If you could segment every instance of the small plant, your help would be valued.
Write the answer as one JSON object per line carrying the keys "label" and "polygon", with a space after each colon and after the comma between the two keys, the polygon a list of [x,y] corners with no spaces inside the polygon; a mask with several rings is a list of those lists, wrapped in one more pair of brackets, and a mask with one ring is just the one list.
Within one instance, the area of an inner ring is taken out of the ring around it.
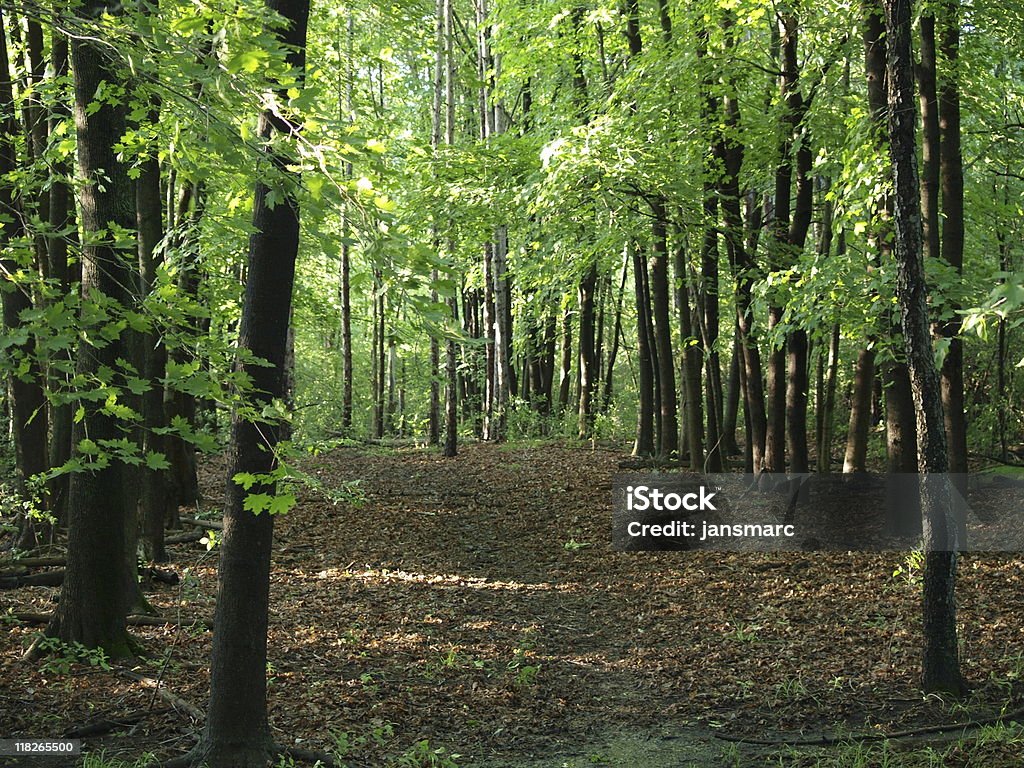
{"label": "small plant", "polygon": [[457,760],[462,756],[455,753],[448,755],[443,747],[432,748],[427,739],[422,739],[409,748],[394,764],[395,768],[458,768]]}
{"label": "small plant", "polygon": [[526,655],[532,644],[527,642],[520,647],[513,650],[513,659],[507,664],[505,673],[514,689],[519,690],[535,685],[541,668],[541,664],[526,664]]}
{"label": "small plant", "polygon": [[902,578],[908,586],[915,587],[919,587],[922,582],[922,575],[924,563],[924,551],[917,549],[910,551],[907,555],[903,565],[898,565],[893,572],[893,578],[898,579]]}
{"label": "small plant", "polygon": [[787,701],[796,701],[807,697],[809,693],[808,689],[802,680],[798,678],[789,678],[776,685],[773,700],[775,706]]}
{"label": "small plant", "polygon": [[108,657],[102,648],[91,649],[78,642],[65,643],[58,638],[42,637],[38,642],[36,647],[48,657],[41,667],[41,671],[54,675],[68,675],[75,664],[82,664],[104,670],[111,670]]}
{"label": "small plant", "polygon": [[591,547],[593,545],[588,542],[578,542],[573,538],[571,538],[563,544],[563,548],[567,551],[577,551]]}
{"label": "small plant", "polygon": [[349,764],[344,760],[370,746],[379,748],[384,747],[394,736],[393,724],[384,722],[377,725],[366,734],[357,734],[351,731],[333,731],[331,735],[334,743],[333,753],[339,768],[346,768]]}
{"label": "small plant", "polygon": [[745,624],[738,627],[730,633],[730,637],[734,640],[741,643],[752,643],[757,641],[757,634],[762,628],[761,626]]}

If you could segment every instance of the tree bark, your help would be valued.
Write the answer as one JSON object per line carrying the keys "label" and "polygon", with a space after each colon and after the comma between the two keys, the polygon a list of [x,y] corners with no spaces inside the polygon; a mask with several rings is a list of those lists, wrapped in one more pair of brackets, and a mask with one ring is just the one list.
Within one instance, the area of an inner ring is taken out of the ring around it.
{"label": "tree bark", "polygon": [[[102,647],[111,658],[131,655],[132,647],[125,621],[131,596],[124,593],[133,574],[128,573],[126,549],[128,513],[124,503],[124,464],[112,458],[106,466],[72,474],[69,483],[67,568],[59,602],[46,634],[93,648]],[[86,37],[71,41],[71,57],[75,89],[75,119],[78,136],[78,158],[83,231],[89,236],[82,250],[82,294],[86,302],[104,297],[124,309],[130,303],[128,288],[135,282],[127,260],[111,243],[109,228],[113,225],[130,231],[136,224],[134,186],[115,146],[125,134],[127,104],[106,102],[97,106],[94,99],[97,88],[105,82],[108,88],[124,82],[120,68],[100,45]],[[84,340],[79,345],[77,373],[90,381],[103,369],[118,370],[127,353],[122,336],[99,348]],[[78,451],[86,438],[98,444],[123,437],[120,422],[108,412],[86,408],[86,415],[73,427],[72,442]],[[107,8],[102,2],[90,2],[81,11],[88,19]],[[88,463],[90,455],[77,454]]]}
{"label": "tree bark", "polygon": [[[191,755],[193,765],[205,764],[210,768],[263,768],[269,761],[273,746],[266,709],[266,658],[273,517],[267,510],[256,514],[246,509],[246,499],[254,492],[275,495],[276,487],[264,478],[276,465],[275,449],[281,424],[250,421],[236,413],[232,425],[231,467],[227,487],[211,667],[211,690],[205,731]],[[260,117],[259,133],[264,142],[266,161],[275,172],[256,183],[252,234],[250,238],[247,277],[238,345],[271,365],[239,364],[253,381],[256,410],[284,394],[287,338],[299,237],[298,178],[283,144],[270,144],[273,135],[290,136],[298,130],[298,124],[276,111],[265,110]],[[276,31],[282,44],[288,47],[287,62],[301,82],[304,66],[309,0],[267,0],[267,8],[282,15],[286,25]],[[250,491],[232,480],[239,472],[263,477]],[[280,201],[272,207],[266,203],[273,185]],[[283,92],[280,103],[288,103]]]}
{"label": "tree bark", "polygon": [[639,247],[631,243],[634,278],[635,297],[637,312],[638,404],[637,419],[637,430],[633,454],[639,456],[653,456],[655,448],[654,435],[654,376],[651,352],[651,340],[648,333],[648,315],[650,307],[644,276],[647,264]]}
{"label": "tree bark", "polygon": [[872,345],[859,350],[855,366],[848,431],[843,469],[844,473],[862,473],[867,471],[866,463],[868,442],[871,420],[871,410],[873,387],[875,376],[875,364],[876,352]]}
{"label": "tree bark", "polygon": [[[14,436],[17,493],[23,498],[28,498],[30,478],[48,469],[46,401],[42,387],[43,373],[35,357],[35,342],[29,329],[25,328],[23,340],[12,345],[7,354],[12,356],[14,367],[26,367],[23,373],[13,372],[8,379],[12,431]],[[5,178],[17,169],[16,137],[18,133],[7,48],[4,19],[0,16],[0,178]],[[28,264],[20,264],[15,254],[27,234],[22,223],[24,218],[15,201],[14,189],[5,182],[0,187],[0,250],[3,254],[0,260],[5,280],[15,276]],[[2,292],[3,324],[8,334],[17,335],[24,325],[22,313],[33,308],[29,285],[6,286]],[[26,516],[19,520],[20,529],[17,544],[21,549],[31,549],[36,545],[34,521]]]}
{"label": "tree bark", "polygon": [[[964,239],[964,186],[960,111],[959,76],[960,0],[946,0],[939,5],[940,49],[948,71],[942,76],[938,99],[938,113],[940,140],[940,170],[942,201],[941,257],[958,275],[963,275]],[[966,475],[968,470],[963,360],[963,343],[960,333],[962,323],[958,311],[961,305],[954,299],[946,296],[943,311],[946,320],[939,325],[942,336],[950,342],[941,370],[941,383],[950,472],[955,476],[954,481],[962,495],[967,493]],[[961,529],[961,547],[966,546],[966,526]]]}
{"label": "tree bark", "polygon": [[941,387],[932,352],[922,249],[922,230],[913,105],[913,61],[911,49],[911,0],[883,0],[887,37],[887,60],[888,132],[894,184],[895,248],[897,263],[897,294],[917,420],[918,466],[921,476],[925,561],[922,609],[925,644],[923,659],[923,687],[928,692],[942,691],[961,696],[966,688],[960,669],[956,622],[955,582],[958,555],[957,526],[952,507],[952,488],[949,482]]}
{"label": "tree bark", "polygon": [[[653,222],[653,238],[650,261],[650,273],[653,316],[659,370],[658,374],[660,405],[660,425],[658,452],[659,456],[666,459],[677,453],[679,437],[677,414],[677,397],[675,379],[675,364],[671,342],[672,328],[670,317],[670,295],[668,273],[668,247],[667,214],[662,200],[658,199],[652,202]],[[695,452],[701,451],[699,441]]]}

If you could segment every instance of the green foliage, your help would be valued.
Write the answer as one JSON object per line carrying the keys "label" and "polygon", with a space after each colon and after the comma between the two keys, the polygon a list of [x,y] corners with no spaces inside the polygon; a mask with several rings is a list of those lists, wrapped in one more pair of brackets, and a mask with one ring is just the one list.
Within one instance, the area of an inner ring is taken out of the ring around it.
{"label": "green foliage", "polygon": [[916,588],[920,587],[923,578],[924,560],[924,550],[916,549],[907,553],[904,563],[896,567],[892,574],[893,578],[905,582],[907,586]]}
{"label": "green foliage", "polygon": [[41,670],[49,674],[62,676],[70,674],[75,665],[79,664],[104,670],[111,670],[108,657],[102,648],[89,648],[78,642],[68,644],[58,638],[39,636],[35,646],[45,655],[46,659],[41,666]]}

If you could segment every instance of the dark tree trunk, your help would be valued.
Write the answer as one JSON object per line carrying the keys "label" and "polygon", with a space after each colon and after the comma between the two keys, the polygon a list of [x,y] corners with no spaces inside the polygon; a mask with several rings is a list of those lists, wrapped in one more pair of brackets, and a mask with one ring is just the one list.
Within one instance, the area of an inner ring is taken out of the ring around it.
{"label": "dark tree trunk", "polygon": [[[255,514],[244,506],[252,492],[275,495],[275,484],[261,481],[248,491],[232,480],[239,472],[263,477],[276,467],[275,449],[281,424],[249,421],[236,413],[232,425],[231,469],[227,486],[211,667],[211,690],[206,727],[191,755],[192,763],[210,768],[264,768],[273,748],[266,707],[266,656],[273,517],[267,510]],[[289,135],[298,129],[286,116],[267,110],[261,114],[259,128],[274,175],[256,184],[253,218],[254,232],[250,239],[247,278],[238,346],[271,365],[238,364],[253,379],[256,408],[284,395],[287,342],[296,257],[299,243],[298,177],[282,144],[269,144],[274,134]],[[268,8],[282,15],[288,25],[277,30],[282,43],[289,47],[288,62],[300,78],[304,69],[306,32],[309,10],[308,0],[268,0]],[[279,200],[272,208],[266,203],[272,184]]]}
{"label": "dark tree trunk", "polygon": [[[725,228],[726,247],[735,280],[735,300],[743,367],[742,377],[750,459],[749,465],[752,472],[758,473],[765,468],[765,452],[767,424],[762,366],[753,317],[753,290],[757,269],[753,258],[754,240],[749,249],[745,241],[739,181],[744,155],[744,147],[737,139],[741,122],[737,86],[731,79],[728,90],[723,100],[726,124],[729,129],[725,143],[721,193],[721,203]],[[730,23],[727,27],[726,45],[731,49],[734,45],[735,29]]]}
{"label": "dark tree trunk", "polygon": [[627,248],[627,256],[622,269],[621,277],[615,302],[614,319],[612,331],[612,338],[604,373],[605,380],[601,402],[602,411],[610,408],[613,400],[614,376],[614,368],[618,353],[622,331],[622,308],[629,267]]}
{"label": "dark tree trunk", "polygon": [[897,262],[897,293],[917,421],[918,467],[921,474],[925,556],[923,599],[923,623],[925,642],[923,661],[923,688],[930,692],[941,691],[962,695],[966,688],[960,669],[956,622],[955,583],[958,554],[957,527],[952,508],[952,489],[949,483],[941,386],[932,353],[927,301],[927,287],[923,268],[921,213],[916,158],[913,94],[913,61],[911,47],[911,0],[883,0],[887,35],[887,89],[889,112],[888,129],[894,186],[895,249]]}
{"label": "dark tree trunk", "polygon": [[[159,162],[155,152],[142,162],[136,184],[136,195],[140,286],[140,294],[144,299],[154,288],[161,259],[156,247],[163,236],[162,198]],[[142,335],[143,357],[143,377],[149,384],[149,389],[142,395],[143,435],[143,450],[148,454],[165,455],[167,440],[157,431],[166,425],[161,381],[166,375],[166,349],[157,328]],[[167,556],[164,544],[164,529],[168,514],[168,498],[165,470],[148,469],[144,466],[141,470],[141,486],[139,496],[139,516],[141,527],[141,540],[145,557],[154,562],[166,562]],[[154,125],[159,121],[159,106],[154,102],[149,118]]]}
{"label": "dark tree trunk", "polygon": [[[187,184],[182,187],[175,214],[175,226],[178,230],[177,243],[180,253],[178,286],[184,296],[195,302],[199,302],[199,229],[204,212],[205,190],[201,182]],[[169,489],[168,505],[171,509],[172,523],[177,524],[177,507],[186,507],[200,502],[196,453],[195,444],[178,436],[169,436],[165,443],[171,468],[168,479]],[[164,393],[164,405],[167,423],[172,423],[175,418],[182,418],[193,429],[197,422],[196,397],[190,393],[167,388]],[[194,341],[191,350],[183,345],[168,351],[169,360],[181,365],[195,363],[197,355]],[[187,330],[196,337],[201,333],[201,322],[193,318],[189,321]]]}
{"label": "dark tree trunk", "polygon": [[346,209],[343,220],[343,239],[341,253],[341,326],[343,366],[342,377],[342,431],[347,434],[352,429],[353,407],[353,358],[351,320],[351,275],[348,214]]}
{"label": "dark tree trunk", "polygon": [[[51,232],[48,248],[50,277],[60,282],[62,295],[67,295],[79,278],[80,266],[71,267],[68,260],[69,242],[78,241],[73,192],[70,181],[73,172],[71,159],[61,159],[52,165],[49,209]],[[71,454],[72,404],[51,404],[49,413],[51,430],[49,449],[49,465],[58,468],[67,462]],[[68,477],[65,473],[53,479],[49,485],[50,509],[61,524],[66,522]],[[62,78],[68,75],[68,42],[65,36],[54,30],[51,45],[51,66],[55,77]],[[58,123],[71,114],[65,101],[58,99],[51,108],[51,133]]]}
{"label": "dark tree trunk", "polygon": [[658,378],[660,409],[660,424],[658,454],[666,459],[677,452],[679,435],[677,417],[677,396],[675,382],[675,365],[671,341],[672,327],[670,316],[670,306],[671,298],[668,275],[667,214],[661,199],[652,203],[653,221],[653,238],[650,261],[650,274],[655,340],[658,362]]}
{"label": "dark tree trunk", "polygon": [[839,357],[840,325],[835,323],[829,337],[829,345],[821,352],[821,363],[823,370],[820,384],[816,425],[817,472],[824,474],[831,472],[831,454],[837,377]]}
{"label": "dark tree trunk", "polygon": [[694,472],[703,470],[704,454],[702,442],[701,357],[700,349],[692,342],[696,340],[693,326],[686,253],[681,239],[675,251],[675,280],[677,287],[677,309],[680,324],[681,342],[683,346],[682,367],[682,380],[683,430],[680,442],[680,448],[685,448],[688,453],[690,467]]}
{"label": "dark tree trunk", "polygon": [[[938,98],[940,145],[940,169],[942,200],[941,258],[961,276],[963,272],[964,240],[964,189],[958,64],[959,60],[960,17],[959,0],[948,0],[939,6],[940,48],[949,71],[943,75]],[[940,331],[950,342],[941,370],[941,381],[950,473],[954,474],[959,491],[966,496],[967,451],[963,359],[963,343],[960,336],[961,322],[958,303],[946,298],[944,310],[949,319],[941,324]],[[961,528],[961,538],[966,539],[966,528]],[[966,540],[961,540],[961,547],[966,546]]]}
{"label": "dark tree trunk", "polygon": [[856,360],[852,392],[849,423],[843,471],[845,473],[859,473],[867,471],[866,463],[868,440],[871,422],[872,399],[875,376],[875,350],[873,346],[861,349]]}
{"label": "dark tree trunk", "polygon": [[[28,492],[28,481],[34,475],[43,473],[48,469],[46,402],[42,386],[42,371],[35,359],[35,343],[31,333],[27,333],[23,342],[13,345],[7,351],[16,367],[26,366],[27,372],[11,374],[8,383],[17,475],[17,492],[24,498]],[[17,168],[16,137],[18,132],[8,59],[4,20],[0,16],[0,178],[5,179]],[[0,260],[5,278],[17,274],[22,267],[13,256],[14,244],[25,237],[22,211],[17,211],[13,188],[4,181],[0,189],[0,251],[3,255]],[[23,324],[22,313],[32,309],[33,303],[27,285],[5,286],[2,292],[3,324],[7,332],[16,332]],[[25,516],[19,522],[20,529],[17,544],[20,549],[31,549],[36,545],[34,521]]]}
{"label": "dark tree trunk", "polygon": [[597,385],[597,370],[595,342],[595,292],[597,285],[597,263],[591,263],[586,269],[578,285],[579,321],[578,350],[580,382],[578,396],[578,435],[580,439],[590,437],[593,422],[594,408],[594,395]]}
{"label": "dark tree trunk", "polygon": [[572,312],[567,308],[563,310],[561,324],[561,358],[559,383],[558,406],[559,413],[563,413],[568,406],[571,386],[572,364]]}
{"label": "dark tree trunk", "polygon": [[651,348],[652,341],[648,333],[648,315],[650,311],[650,304],[646,289],[646,283],[644,276],[646,265],[642,250],[631,243],[637,317],[638,401],[636,440],[633,453],[640,456],[653,456],[655,447],[654,438],[654,375]]}
{"label": "dark tree trunk", "polygon": [[[128,512],[124,504],[124,464],[112,458],[107,466],[72,474],[69,483],[67,566],[59,603],[46,633],[65,642],[79,642],[88,647],[101,647],[112,657],[131,655],[132,645],[124,623],[132,596],[124,592],[133,575],[128,573],[126,548]],[[136,225],[134,186],[116,148],[126,129],[127,104],[106,102],[96,108],[94,97],[98,86],[122,83],[121,71],[101,46],[88,39],[75,39],[70,46],[75,88],[75,119],[78,136],[78,156],[83,231],[91,237],[83,246],[82,291],[85,302],[104,296],[124,308],[130,304],[128,289],[134,282],[129,260],[102,236],[112,224],[131,231]],[[77,372],[89,381],[104,367],[116,371],[127,354],[122,337],[98,348],[82,340],[78,353]],[[98,444],[123,437],[120,423],[113,416],[87,407],[85,416],[74,425],[72,443],[77,446],[87,437]],[[107,6],[91,2],[82,11],[89,17]]]}
{"label": "dark tree trunk", "polygon": [[734,327],[733,351],[730,357],[729,374],[725,399],[724,417],[722,435],[723,451],[726,456],[734,456],[740,453],[736,437],[741,389],[740,372],[741,344],[738,333]]}

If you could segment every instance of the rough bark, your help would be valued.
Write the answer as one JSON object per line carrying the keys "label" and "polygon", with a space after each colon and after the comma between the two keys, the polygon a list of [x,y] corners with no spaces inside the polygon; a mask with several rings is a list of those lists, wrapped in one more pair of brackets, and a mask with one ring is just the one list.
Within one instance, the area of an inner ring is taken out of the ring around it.
{"label": "rough bark", "polygon": [[[191,756],[193,765],[205,764],[210,768],[265,767],[273,749],[266,708],[266,659],[270,563],[273,534],[273,516],[266,511],[255,514],[244,507],[251,492],[275,494],[274,483],[260,482],[249,491],[231,480],[239,472],[260,476],[272,471],[276,462],[274,454],[280,423],[255,423],[236,414],[232,423],[231,467],[227,487],[211,667],[211,689],[206,726]],[[284,396],[287,339],[299,235],[299,213],[295,190],[298,180],[282,144],[269,144],[274,134],[290,135],[298,128],[287,116],[267,110],[260,115],[260,136],[266,143],[266,161],[276,173],[256,183],[254,208],[239,346],[268,362],[270,366],[240,365],[253,380],[256,406]],[[276,32],[289,51],[287,60],[300,79],[305,66],[305,45],[309,6],[308,0],[268,0],[267,8],[280,14],[287,23]],[[274,184],[279,202],[271,208],[266,201]]]}
{"label": "rough bark", "polygon": [[[72,474],[69,483],[67,568],[59,603],[46,633],[65,642],[79,642],[88,647],[101,647],[112,657],[130,655],[132,646],[125,623],[131,597],[124,592],[130,579],[126,549],[128,512],[124,503],[123,463],[112,459],[107,466]],[[121,70],[102,46],[85,37],[71,42],[71,60],[74,77],[79,176],[84,180],[80,190],[83,230],[89,237],[82,250],[82,291],[85,302],[105,297],[121,308],[129,305],[128,287],[135,281],[124,254],[118,251],[105,233],[112,224],[130,230],[136,226],[134,188],[127,169],[115,148],[126,130],[126,104],[109,102],[94,104],[95,91],[104,81],[109,86],[123,82]],[[77,372],[89,381],[104,367],[117,371],[120,360],[128,357],[122,337],[96,348],[84,339],[79,346]],[[72,442],[77,447],[86,437],[98,443],[122,437],[121,424],[110,414],[87,407],[85,416],[73,427]],[[107,6],[93,1],[81,10],[89,18]]]}
{"label": "rough bark", "polygon": [[[24,373],[12,373],[8,379],[11,422],[15,451],[17,492],[23,497],[27,496],[29,478],[48,469],[46,402],[41,383],[43,377],[40,365],[35,360],[35,343],[31,333],[26,331],[23,342],[11,345],[7,353],[17,360],[16,365],[28,368]],[[16,137],[18,131],[8,58],[4,19],[0,16],[0,177],[5,178],[17,168]],[[15,199],[15,190],[5,183],[0,188],[0,250],[2,254],[0,261],[5,279],[18,273],[22,267],[15,254],[19,244],[25,237],[22,214]],[[23,325],[22,313],[33,308],[29,286],[23,285],[4,287],[2,292],[3,324],[7,332],[16,334]],[[25,517],[19,521],[20,529],[17,544],[21,549],[30,549],[35,546],[34,521]]]}
{"label": "rough bark", "polygon": [[875,363],[876,353],[874,347],[865,347],[859,351],[855,365],[853,386],[846,446],[843,469],[843,473],[861,473],[867,471],[866,463],[869,431],[871,422],[871,409],[873,386],[875,375]]}
{"label": "rough bark", "polygon": [[925,690],[963,694],[966,687],[960,671],[956,621],[955,581],[958,556],[957,527],[952,507],[952,488],[949,481],[941,387],[932,352],[922,248],[922,233],[913,102],[913,61],[911,49],[911,0],[883,0],[887,35],[887,62],[888,130],[894,187],[895,250],[897,261],[897,294],[917,421],[918,465],[921,476],[925,562],[922,609],[925,640],[922,682]]}
{"label": "rough bark", "polygon": [[[941,258],[961,276],[963,272],[964,242],[964,188],[959,83],[960,0],[943,0],[938,15],[940,39],[939,44],[947,70],[942,77],[938,97],[938,115],[940,139],[940,171],[942,202]],[[941,382],[950,472],[954,474],[961,493],[966,494],[967,449],[963,360],[963,343],[960,333],[961,326],[960,305],[956,300],[946,296],[944,311],[947,319],[939,325],[942,336],[950,342],[941,370]],[[966,535],[965,527],[961,532],[962,537]]]}
{"label": "rough bark", "polygon": [[654,433],[654,375],[651,351],[652,341],[648,333],[648,315],[650,307],[644,276],[646,265],[642,250],[634,244],[630,244],[633,264],[635,297],[637,312],[638,407],[637,414],[637,429],[633,453],[639,456],[652,456],[655,450]]}
{"label": "rough bark", "polygon": [[[667,459],[678,451],[677,397],[675,379],[675,364],[672,347],[672,324],[670,318],[670,295],[668,273],[667,213],[659,200],[652,204],[653,220],[653,240],[650,259],[651,294],[655,336],[659,370],[658,374],[660,406],[660,425],[658,455]],[[699,451],[699,443],[695,448]]]}

